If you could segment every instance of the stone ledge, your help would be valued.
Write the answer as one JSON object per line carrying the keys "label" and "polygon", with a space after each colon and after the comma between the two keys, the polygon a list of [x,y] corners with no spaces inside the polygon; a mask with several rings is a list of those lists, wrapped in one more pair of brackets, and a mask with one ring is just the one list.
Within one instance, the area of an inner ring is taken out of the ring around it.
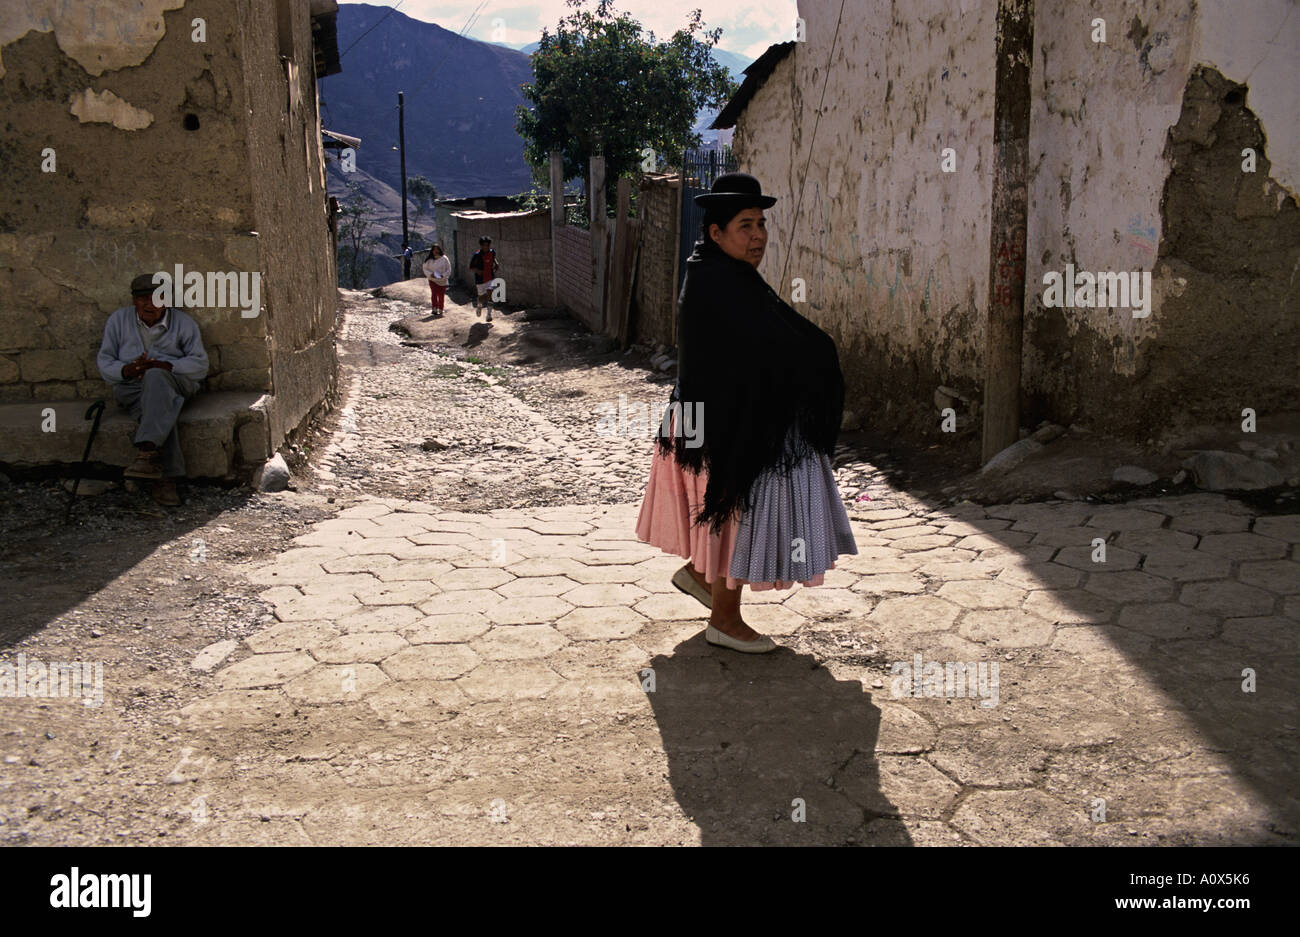
{"label": "stone ledge", "polygon": [[[265,459],[269,395],[253,392],[218,391],[198,394],[183,409],[179,419],[181,444],[189,477],[223,477],[232,474],[238,465]],[[34,401],[0,406],[0,462],[20,467],[80,462],[93,421],[83,418],[92,401]],[[124,467],[134,459],[135,448],[131,440],[137,424],[111,398],[111,392],[105,387],[107,402],[89,461]],[[55,431],[42,432],[43,414],[47,407],[55,411]]]}

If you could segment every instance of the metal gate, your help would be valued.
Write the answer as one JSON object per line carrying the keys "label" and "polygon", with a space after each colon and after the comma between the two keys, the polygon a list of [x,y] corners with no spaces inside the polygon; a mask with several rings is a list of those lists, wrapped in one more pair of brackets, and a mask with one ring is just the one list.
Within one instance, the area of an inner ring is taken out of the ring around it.
{"label": "metal gate", "polygon": [[686,151],[683,156],[681,217],[677,290],[679,291],[686,272],[686,260],[692,252],[695,241],[699,238],[705,210],[694,202],[694,196],[708,192],[718,175],[737,171],[737,164],[733,153],[728,146],[721,151],[713,149]]}

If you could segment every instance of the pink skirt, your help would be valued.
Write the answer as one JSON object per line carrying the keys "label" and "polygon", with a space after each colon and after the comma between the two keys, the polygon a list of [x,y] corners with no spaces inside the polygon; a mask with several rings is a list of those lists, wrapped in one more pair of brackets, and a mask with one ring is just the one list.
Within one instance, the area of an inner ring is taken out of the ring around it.
{"label": "pink skirt", "polygon": [[[756,582],[732,577],[729,572],[740,520],[739,514],[733,515],[723,526],[721,533],[714,534],[709,526],[691,523],[703,505],[708,473],[703,469],[697,474],[681,467],[671,455],[664,454],[656,444],[647,484],[636,526],[637,538],[671,554],[685,558],[711,583],[721,576],[726,576],[726,589],[736,589],[747,583],[752,590],[785,589],[793,587],[795,581]],[[823,585],[824,573],[801,583],[806,586]]]}

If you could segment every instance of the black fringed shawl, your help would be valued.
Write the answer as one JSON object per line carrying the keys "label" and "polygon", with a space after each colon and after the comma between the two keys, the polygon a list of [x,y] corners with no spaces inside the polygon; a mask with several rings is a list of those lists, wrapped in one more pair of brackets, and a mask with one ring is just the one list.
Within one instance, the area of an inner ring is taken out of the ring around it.
{"label": "black fringed shawl", "polygon": [[726,255],[711,238],[704,238],[690,257],[678,305],[679,377],[669,401],[686,406],[703,404],[695,448],[679,429],[676,437],[667,437],[667,419],[657,444],[683,467],[697,473],[703,468],[709,473],[704,502],[695,523],[710,523],[715,533],[739,509],[750,509],[750,487],[767,468],[787,471],[801,459],[817,451],[831,457],[838,436],[844,400],[844,386],[836,348],[829,335],[784,303],[753,265]]}

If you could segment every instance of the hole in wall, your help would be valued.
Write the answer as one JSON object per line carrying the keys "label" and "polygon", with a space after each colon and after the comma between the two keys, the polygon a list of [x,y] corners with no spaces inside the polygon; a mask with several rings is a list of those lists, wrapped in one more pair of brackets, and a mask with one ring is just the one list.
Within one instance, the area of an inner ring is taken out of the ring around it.
{"label": "hole in wall", "polygon": [[182,124],[185,130],[190,131],[197,131],[200,126],[200,121],[196,114],[190,113],[184,116]]}
{"label": "hole in wall", "polygon": [[1241,91],[1235,89],[1228,92],[1223,99],[1225,104],[1232,105],[1238,105],[1243,102],[1244,96]]}

